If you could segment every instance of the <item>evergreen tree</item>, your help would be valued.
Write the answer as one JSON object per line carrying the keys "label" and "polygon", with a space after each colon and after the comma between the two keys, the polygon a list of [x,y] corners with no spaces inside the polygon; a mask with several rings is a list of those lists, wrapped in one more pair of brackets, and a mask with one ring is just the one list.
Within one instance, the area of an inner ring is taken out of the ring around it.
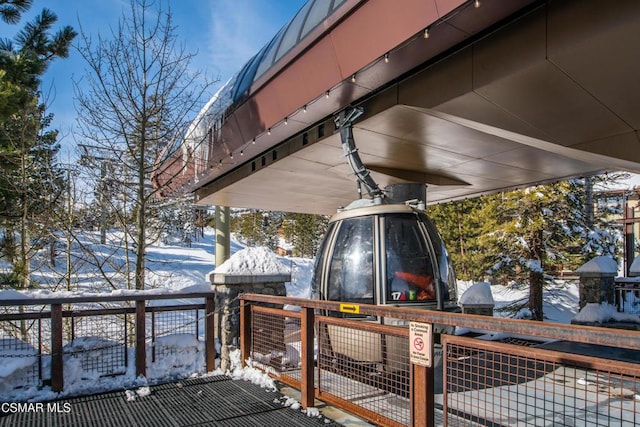
{"label": "evergreen tree", "polygon": [[[19,31],[14,40],[0,40],[0,91],[2,95],[0,106],[0,211],[3,231],[2,255],[13,267],[11,286],[29,287],[30,260],[52,229],[50,211],[59,199],[63,186],[62,172],[54,159],[59,148],[56,142],[58,132],[46,130],[51,121],[38,92],[41,77],[52,60],[68,56],[69,45],[77,33],[67,25],[54,34],[49,33],[57,20],[56,14],[44,8],[41,13]],[[31,1],[5,1],[0,1],[0,15],[5,22],[12,23],[18,22],[22,13],[30,7]]]}
{"label": "evergreen tree", "polygon": [[265,211],[253,209],[234,214],[231,221],[231,229],[235,231],[242,242],[249,246],[265,246],[274,251],[278,245],[278,233],[283,221],[284,213],[275,211]]}
{"label": "evergreen tree", "polygon": [[[617,198],[613,203],[607,203],[607,194],[611,193],[613,189],[621,188],[621,182],[629,177],[629,173],[617,172],[603,174],[584,178],[583,192],[577,196],[585,200],[585,224],[581,234],[583,239],[580,250],[582,263],[598,256],[609,256],[618,262],[622,248],[623,236],[622,225],[615,220],[623,215],[621,200]],[[620,194],[619,190],[613,192]]]}
{"label": "evergreen tree", "polygon": [[13,266],[14,277],[17,281],[13,286],[29,287],[30,261],[49,239],[56,228],[54,212],[59,204],[64,188],[63,170],[58,166],[55,160],[59,146],[56,141],[57,131],[43,131],[51,120],[51,116],[42,117],[42,109],[34,105],[32,116],[20,115],[3,121],[2,135],[18,135],[17,139],[11,136],[4,142],[8,144],[10,152],[3,156],[4,170],[1,191],[5,196],[0,214],[5,235],[4,243],[6,260]]}
{"label": "evergreen tree", "polygon": [[429,206],[427,212],[442,237],[456,270],[456,278],[463,280],[482,280],[486,274],[487,267],[486,262],[487,253],[480,240],[482,233],[482,224],[489,219],[482,216],[482,205],[488,196],[477,198],[467,199]]}
{"label": "evergreen tree", "polygon": [[525,278],[530,287],[528,306],[535,320],[543,320],[543,297],[544,273],[552,273],[566,262],[565,248],[575,241],[575,231],[583,227],[584,219],[579,198],[574,197],[576,181],[566,181],[558,183],[537,186],[502,194],[502,198],[495,198],[484,206],[485,212],[489,210],[496,213],[495,221],[485,225],[487,240],[485,244],[494,245],[498,250],[492,272],[499,274],[506,274],[511,278]]}
{"label": "evergreen tree", "polygon": [[322,215],[300,214],[292,214],[290,213],[285,215],[282,228],[284,237],[293,244],[293,256],[312,258],[314,257],[327,228],[329,217]]}
{"label": "evergreen tree", "polygon": [[473,199],[456,201],[429,207],[428,212],[441,234],[450,253],[458,279],[467,280],[482,280],[488,274],[492,279],[506,284],[512,281],[533,284],[527,305],[538,320],[542,315],[542,285],[546,275],[556,275],[561,269],[574,270],[594,256],[606,255],[616,260],[620,257],[622,236],[621,225],[616,220],[622,213],[620,205],[620,191],[610,190],[621,187],[621,181],[629,176],[625,173],[608,173],[600,175],[530,188],[523,190],[483,196]]}
{"label": "evergreen tree", "polygon": [[23,13],[29,10],[32,4],[32,0],[0,0],[0,19],[5,22],[9,24],[17,24],[19,21]]}

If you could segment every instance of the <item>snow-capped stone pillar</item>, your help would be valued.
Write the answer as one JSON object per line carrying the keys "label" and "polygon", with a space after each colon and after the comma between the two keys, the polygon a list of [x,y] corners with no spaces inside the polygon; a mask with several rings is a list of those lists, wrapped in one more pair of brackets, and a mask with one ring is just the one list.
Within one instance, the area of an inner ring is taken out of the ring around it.
{"label": "snow-capped stone pillar", "polygon": [[492,294],[490,284],[486,282],[478,282],[470,286],[461,296],[458,303],[461,305],[463,314],[472,314],[493,316],[495,303]]}
{"label": "snow-capped stone pillar", "polygon": [[[216,309],[215,326],[216,336],[219,337],[221,346],[220,355],[221,362],[220,367],[225,372],[231,369],[230,351],[239,345],[240,331],[240,315],[238,295],[242,293],[264,294],[278,296],[286,296],[286,289],[285,282],[291,282],[291,274],[290,269],[279,261],[274,253],[266,248],[246,248],[237,252],[207,276],[215,291],[215,305]],[[273,334],[284,333],[284,324],[280,331],[269,331]],[[282,335],[281,339],[284,346],[284,339]]]}
{"label": "snow-capped stone pillar", "polygon": [[607,256],[600,256],[590,260],[576,270],[580,278],[579,293],[579,308],[581,309],[588,303],[599,303],[606,302],[610,304],[614,304],[614,283],[618,270],[618,266],[615,260]]}
{"label": "snow-capped stone pillar", "polygon": [[253,293],[280,296],[286,296],[285,282],[290,280],[290,276],[261,276],[239,275],[215,274],[212,279],[216,294],[217,322],[217,330],[221,345],[220,357],[221,361],[220,368],[225,372],[231,368],[230,350],[239,346],[240,330],[239,305],[238,294],[243,293]]}

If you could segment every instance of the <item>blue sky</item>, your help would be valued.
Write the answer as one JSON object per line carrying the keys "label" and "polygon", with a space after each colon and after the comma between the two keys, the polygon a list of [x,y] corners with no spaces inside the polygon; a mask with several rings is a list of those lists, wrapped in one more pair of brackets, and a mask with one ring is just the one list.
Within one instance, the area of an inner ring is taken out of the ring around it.
{"label": "blue sky", "polygon": [[[290,20],[307,0],[161,0],[165,8],[170,6],[179,40],[185,43],[187,52],[198,52],[192,63],[193,69],[205,72],[211,77],[220,79],[219,86],[241,68],[243,64],[274,36],[278,30]],[[116,28],[118,21],[129,8],[129,0],[34,0],[30,13],[17,25],[0,24],[0,38],[12,38],[29,17],[47,7],[58,15],[58,25],[71,25],[80,33],[80,26],[84,32],[93,35],[109,36],[112,28]],[[72,79],[78,80],[86,74],[86,66],[76,51],[72,50],[69,58],[55,61],[50,67],[43,79],[43,92],[48,100],[49,110],[54,116],[53,128],[60,130],[63,146],[62,155],[66,158],[65,152],[75,145],[72,134],[76,116],[73,100],[73,88]],[[75,43],[81,42],[77,37]]]}

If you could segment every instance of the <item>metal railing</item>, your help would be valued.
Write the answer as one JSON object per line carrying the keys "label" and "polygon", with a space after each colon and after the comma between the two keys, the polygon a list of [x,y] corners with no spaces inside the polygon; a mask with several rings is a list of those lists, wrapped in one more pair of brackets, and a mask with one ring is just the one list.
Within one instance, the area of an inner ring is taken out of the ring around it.
{"label": "metal railing", "polygon": [[318,374],[317,394],[320,399],[328,399],[345,408],[349,408],[364,417],[386,425],[408,425],[410,421],[410,392],[409,333],[408,329],[369,322],[320,316],[316,320],[318,335]]}
{"label": "metal railing", "polygon": [[[0,364],[12,362],[21,387],[50,385],[54,392],[64,391],[64,371],[72,364],[89,373],[91,378],[125,374],[130,363],[135,364],[135,376],[146,376],[147,368],[176,351],[170,344],[177,335],[189,335],[194,342],[203,342],[206,370],[215,370],[214,320],[215,294],[211,292],[195,293],[175,293],[167,294],[139,293],[128,296],[88,296],[57,298],[17,299],[0,301]],[[172,299],[196,299],[204,302],[166,305],[158,301]],[[152,353],[147,357],[148,349]]]}
{"label": "metal railing", "polygon": [[[640,332],[600,327],[559,324],[446,312],[366,305],[244,294],[241,298],[241,358],[264,370],[281,381],[299,389],[303,407],[313,406],[315,397],[379,425],[400,426],[462,425],[521,426],[556,425],[574,426],[607,425],[631,426],[640,424]],[[407,325],[415,328],[425,326],[454,326],[494,332],[495,341],[453,335],[435,335],[427,365],[415,352],[425,343],[413,336]],[[299,312],[279,309],[285,305],[299,307]],[[345,318],[348,314],[356,315],[358,319]]]}
{"label": "metal railing", "polygon": [[515,425],[592,426],[634,426],[640,423],[640,364],[535,348],[509,345],[446,335],[444,342],[445,402],[447,410],[444,415],[445,425],[451,426],[464,425],[470,420],[479,425]]}

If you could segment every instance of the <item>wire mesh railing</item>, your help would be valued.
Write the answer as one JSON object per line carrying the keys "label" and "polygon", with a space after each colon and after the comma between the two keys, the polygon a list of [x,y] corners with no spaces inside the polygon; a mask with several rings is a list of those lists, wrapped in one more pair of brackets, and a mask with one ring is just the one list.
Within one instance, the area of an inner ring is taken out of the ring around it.
{"label": "wire mesh railing", "polygon": [[388,425],[408,425],[410,421],[410,372],[408,334],[408,329],[384,325],[369,321],[359,321],[320,316],[316,320],[318,346],[317,357],[317,394],[322,398],[330,395],[334,399],[341,401],[342,405],[357,407],[358,414]]}
{"label": "wire mesh railing", "polygon": [[[75,312],[63,313],[63,323],[71,330],[65,334],[63,330],[63,358],[68,359],[70,364],[72,358],[79,366],[81,371],[90,375],[96,374],[100,376],[121,375],[126,373],[128,362],[128,355],[127,346],[129,325],[132,320],[130,315],[123,311],[115,309],[111,309],[112,314],[101,313],[93,315],[89,312]],[[69,339],[65,339],[64,335],[68,335]]]}
{"label": "wire mesh railing", "polygon": [[185,305],[179,310],[169,307],[150,307],[147,321],[151,331],[152,350],[151,359],[152,363],[160,362],[169,359],[174,368],[184,366],[186,361],[181,360],[180,355],[186,348],[192,347],[196,352],[199,344],[198,339],[202,337],[206,312],[204,305]]}
{"label": "wire mesh railing", "polygon": [[[134,370],[136,376],[145,376],[147,369],[168,358],[174,366],[179,366],[184,358],[178,353],[190,344],[195,352],[199,352],[207,370],[215,369],[215,334],[212,320],[215,310],[214,293],[202,292],[182,294],[138,294],[130,296],[108,296],[26,299],[0,301],[0,373],[4,381],[0,385],[0,392],[5,397],[13,395],[10,389],[49,386],[55,391],[64,391],[65,372],[79,372],[87,382],[100,377],[118,376]],[[180,300],[184,298],[204,300],[202,303],[178,304],[166,303],[170,299]]]}
{"label": "wire mesh railing", "polygon": [[254,362],[265,370],[274,372],[281,376],[286,376],[287,373],[294,372],[299,369],[300,360],[298,350],[295,345],[296,341],[293,340],[285,341],[285,322],[289,323],[288,318],[296,319],[298,313],[289,313],[283,310],[272,310],[262,307],[255,311],[252,317],[252,358]]}
{"label": "wire mesh railing", "polygon": [[[13,371],[17,380],[15,384],[20,387],[26,388],[39,385],[42,374],[42,360],[40,348],[29,343],[0,331],[0,366],[2,366],[3,375],[3,379]],[[7,387],[6,381],[5,384],[0,384],[0,393],[5,392]],[[36,323],[41,326],[41,320]]]}
{"label": "wire mesh railing", "polygon": [[483,341],[462,337],[448,336],[443,339],[444,354],[446,426],[466,425],[465,421],[472,421],[478,425],[567,426],[632,426],[640,424],[640,365],[634,363],[525,347],[515,345]]}
{"label": "wire mesh railing", "polygon": [[[408,329],[346,319],[339,319],[328,316],[315,316],[312,310],[293,311],[255,305],[251,305],[248,323],[243,328],[249,349],[247,356],[253,366],[262,369],[282,382],[302,390],[307,389],[307,402],[316,397],[337,404],[379,424],[393,426],[408,425],[411,417],[410,398],[410,367],[408,349]],[[314,355],[318,362],[309,368],[309,355]],[[306,348],[311,338],[315,340],[314,349]]]}
{"label": "wire mesh railing", "polygon": [[[241,302],[241,343],[243,360],[250,360],[273,376],[301,390],[303,406],[313,406],[315,397],[379,425],[516,426],[627,426],[640,425],[640,332],[589,326],[557,324],[437,311],[319,301],[251,294],[243,294]],[[427,365],[413,353],[423,344],[406,325],[431,325],[430,331],[439,330],[442,325],[494,331],[497,342],[456,335],[435,334],[426,340],[432,357]],[[273,307],[298,306],[300,311],[295,313]]]}

